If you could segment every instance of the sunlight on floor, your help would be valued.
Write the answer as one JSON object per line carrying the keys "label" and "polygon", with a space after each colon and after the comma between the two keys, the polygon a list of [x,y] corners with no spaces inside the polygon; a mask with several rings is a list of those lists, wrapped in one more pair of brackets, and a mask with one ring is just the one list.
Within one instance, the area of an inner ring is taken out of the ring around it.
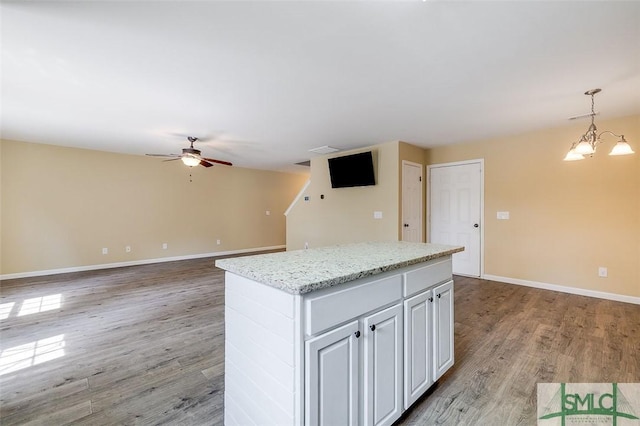
{"label": "sunlight on floor", "polygon": [[15,304],[15,302],[10,302],[8,303],[0,304],[0,320],[2,320],[8,318],[11,312],[13,307]]}
{"label": "sunlight on floor", "polygon": [[37,313],[56,309],[60,308],[61,304],[61,294],[38,297],[24,300],[20,310],[17,316],[22,316]]}
{"label": "sunlight on floor", "polygon": [[64,334],[51,337],[10,348],[0,351],[0,375],[6,374],[61,357],[65,355],[64,349],[65,345]]}

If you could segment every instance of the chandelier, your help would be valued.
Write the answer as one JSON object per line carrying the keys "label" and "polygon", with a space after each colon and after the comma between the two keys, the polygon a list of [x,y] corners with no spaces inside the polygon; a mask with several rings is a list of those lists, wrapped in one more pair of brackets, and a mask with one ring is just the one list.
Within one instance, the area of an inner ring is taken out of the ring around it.
{"label": "chandelier", "polygon": [[585,159],[585,155],[591,156],[595,153],[597,145],[604,142],[601,138],[603,134],[608,134],[620,139],[619,140],[608,155],[627,155],[635,153],[625,139],[623,135],[619,135],[607,130],[598,134],[594,119],[596,114],[594,110],[594,95],[602,90],[597,88],[585,92],[585,95],[591,96],[591,123],[585,134],[582,135],[579,140],[572,144],[569,151],[565,156],[564,161],[573,161]]}

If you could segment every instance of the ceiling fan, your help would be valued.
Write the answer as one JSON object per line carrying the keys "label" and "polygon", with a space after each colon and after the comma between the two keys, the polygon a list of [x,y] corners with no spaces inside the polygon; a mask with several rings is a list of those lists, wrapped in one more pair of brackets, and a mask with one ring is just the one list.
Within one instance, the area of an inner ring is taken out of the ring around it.
{"label": "ceiling fan", "polygon": [[190,148],[182,148],[182,154],[145,154],[149,156],[160,157],[169,157],[170,159],[164,161],[182,160],[185,165],[192,167],[199,165],[206,167],[210,167],[215,164],[213,163],[232,166],[232,163],[220,160],[202,157],[201,155],[201,151],[193,147],[193,143],[199,140],[197,137],[188,136],[187,138],[190,143]]}

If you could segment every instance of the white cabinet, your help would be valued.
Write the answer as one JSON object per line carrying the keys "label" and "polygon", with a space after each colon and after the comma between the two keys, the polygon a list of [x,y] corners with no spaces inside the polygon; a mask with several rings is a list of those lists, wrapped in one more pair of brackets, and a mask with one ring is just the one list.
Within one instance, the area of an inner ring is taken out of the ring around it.
{"label": "white cabinet", "polygon": [[363,391],[364,395],[363,404],[364,425],[390,425],[399,418],[403,411],[402,400],[403,390],[402,386],[403,320],[403,306],[399,304],[367,317],[363,321],[364,328],[363,381]]}
{"label": "white cabinet", "polygon": [[433,383],[433,363],[432,346],[433,314],[432,310],[433,298],[431,290],[428,290],[404,301],[404,408],[409,408]]}
{"label": "white cabinet", "polygon": [[[404,409],[408,408],[436,381],[454,364],[454,317],[453,294],[453,281],[448,276],[448,281],[431,288],[433,281],[433,275],[429,274],[429,266],[405,273],[404,292],[421,290],[423,292],[404,300]],[[436,264],[440,277],[446,276],[446,269],[448,265]]]}
{"label": "white cabinet", "polygon": [[304,297],[305,325],[303,329],[306,336],[305,347],[305,422],[310,425],[389,425],[400,416],[402,409],[402,287],[402,275],[392,273],[360,280],[344,286],[321,290]]}
{"label": "white cabinet", "polygon": [[392,425],[453,363],[453,283],[451,279],[451,257],[447,256],[303,294],[291,294],[227,271],[225,297],[225,425],[257,424],[262,425],[354,425]]}
{"label": "white cabinet", "polygon": [[434,350],[434,381],[441,377],[454,363],[454,315],[453,292],[453,280],[436,287],[432,290],[434,299]]}
{"label": "white cabinet", "polygon": [[358,321],[354,321],[343,326],[307,341],[305,345],[306,380],[305,387],[307,406],[305,423],[309,425],[358,425],[359,365],[359,351],[358,338],[360,334]]}
{"label": "white cabinet", "polygon": [[[390,425],[399,418],[403,410],[402,402],[403,388],[402,368],[403,308],[401,303],[352,322],[307,340],[305,344],[305,359],[306,425],[357,425],[361,406],[363,417],[363,425],[376,426]],[[362,357],[358,356],[362,343]]]}

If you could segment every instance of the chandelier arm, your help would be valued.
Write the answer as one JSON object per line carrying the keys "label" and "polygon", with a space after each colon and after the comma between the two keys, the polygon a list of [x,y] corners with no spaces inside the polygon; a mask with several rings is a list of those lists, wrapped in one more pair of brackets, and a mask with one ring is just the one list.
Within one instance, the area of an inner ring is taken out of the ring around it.
{"label": "chandelier arm", "polygon": [[617,138],[624,138],[624,135],[619,135],[607,130],[605,130],[598,135],[598,139],[600,139],[601,136],[606,133],[611,135]]}

